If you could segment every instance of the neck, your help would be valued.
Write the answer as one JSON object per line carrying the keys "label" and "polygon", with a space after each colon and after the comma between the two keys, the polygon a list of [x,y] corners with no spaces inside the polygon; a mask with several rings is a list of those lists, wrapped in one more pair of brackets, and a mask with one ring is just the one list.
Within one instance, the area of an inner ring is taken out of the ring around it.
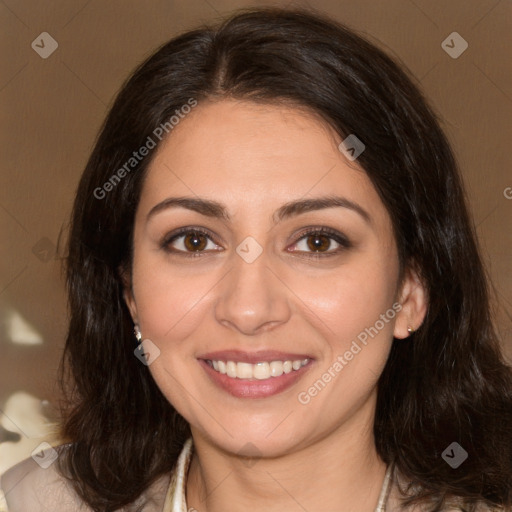
{"label": "neck", "polygon": [[242,460],[236,454],[228,454],[211,443],[208,439],[193,431],[195,452],[190,465],[187,482],[187,506],[200,512],[263,510],[270,512],[286,510],[343,510],[347,512],[371,512],[375,510],[384,480],[386,465],[377,454],[373,434],[374,403],[372,399],[365,409],[358,411],[358,415],[325,435],[305,444],[296,450],[278,457],[257,459],[250,462]]}

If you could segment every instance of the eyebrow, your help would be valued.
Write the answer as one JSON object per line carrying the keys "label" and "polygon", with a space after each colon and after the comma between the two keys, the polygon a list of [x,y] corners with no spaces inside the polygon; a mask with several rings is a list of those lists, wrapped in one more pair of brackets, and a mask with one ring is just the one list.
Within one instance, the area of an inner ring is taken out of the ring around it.
{"label": "eyebrow", "polygon": [[[346,198],[338,196],[327,196],[309,199],[300,199],[286,203],[279,208],[273,215],[273,223],[275,224],[288,218],[308,212],[313,211],[336,207],[346,208],[357,213],[369,224],[371,224],[371,218],[366,210],[356,203]],[[194,197],[172,197],[164,200],[153,207],[149,212],[147,216],[147,221],[156,214],[168,209],[179,207],[191,210],[205,216],[215,218],[229,222],[231,219],[226,207],[221,203],[209,199]]]}

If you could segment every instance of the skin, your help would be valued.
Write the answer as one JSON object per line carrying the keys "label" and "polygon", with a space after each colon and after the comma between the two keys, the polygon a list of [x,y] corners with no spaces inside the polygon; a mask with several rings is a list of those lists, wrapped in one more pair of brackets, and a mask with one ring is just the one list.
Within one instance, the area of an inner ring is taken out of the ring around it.
{"label": "skin", "polygon": [[[171,133],[158,149],[143,186],[135,220],[133,266],[124,298],[145,339],[149,339],[162,351],[149,368],[161,391],[190,424],[195,447],[187,484],[187,505],[201,512],[260,510],[340,510],[340,502],[344,511],[374,511],[387,467],[377,454],[372,433],[378,380],[387,360],[393,337],[406,338],[408,326],[418,328],[426,312],[426,294],[416,274],[409,270],[399,283],[399,263],[390,217],[366,173],[354,162],[349,162],[338,149],[341,139],[326,123],[313,114],[292,107],[260,105],[244,101],[226,100],[199,104]],[[235,348],[248,352],[267,349],[310,354],[314,360],[294,386],[276,395],[262,399],[236,398],[214,385],[196,358],[202,353]],[[396,302],[402,308],[306,406],[296,398],[327,371],[364,329],[373,325]],[[369,214],[369,222],[353,209],[337,207],[308,211],[273,224],[273,212],[289,201],[332,195],[343,196],[363,208]],[[172,196],[213,199],[224,204],[231,220],[209,217],[181,207],[166,208],[147,218],[154,206]],[[178,252],[167,252],[160,242],[169,234],[183,226],[202,227],[212,232],[212,239],[205,238],[202,257],[184,257],[187,247],[183,236],[166,247]],[[321,238],[322,249],[333,256],[318,256],[307,242],[316,237],[301,238],[305,227],[331,227],[349,239],[352,246],[334,254],[340,246],[335,240]],[[264,251],[253,263],[246,263],[235,250],[248,235],[254,238]],[[242,456],[256,456],[250,464]]]}

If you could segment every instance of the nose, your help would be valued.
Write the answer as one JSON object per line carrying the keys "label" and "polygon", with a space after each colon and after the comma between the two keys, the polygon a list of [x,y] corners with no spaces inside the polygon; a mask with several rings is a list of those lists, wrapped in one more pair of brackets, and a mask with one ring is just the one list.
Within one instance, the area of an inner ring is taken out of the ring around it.
{"label": "nose", "polygon": [[255,335],[273,328],[285,323],[289,320],[291,312],[289,301],[291,293],[280,278],[277,272],[270,267],[265,251],[254,261],[250,264],[237,254],[233,254],[233,265],[230,272],[219,284],[218,290],[219,296],[215,306],[215,315],[218,322],[245,335]]}

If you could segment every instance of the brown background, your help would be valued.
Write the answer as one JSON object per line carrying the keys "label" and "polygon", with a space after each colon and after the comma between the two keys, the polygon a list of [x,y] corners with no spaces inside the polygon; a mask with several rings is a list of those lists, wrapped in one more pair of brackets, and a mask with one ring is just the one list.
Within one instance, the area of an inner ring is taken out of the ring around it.
{"label": "brown background", "polygon": [[[56,403],[55,377],[66,329],[66,303],[60,265],[63,250],[57,247],[60,233],[65,233],[75,188],[98,129],[120,85],[136,64],[169,38],[200,23],[214,21],[240,7],[260,5],[309,5],[305,2],[259,2],[220,0],[162,1],[93,0],[40,2],[33,0],[0,0],[0,31],[2,54],[2,73],[0,79],[1,172],[0,179],[0,349],[0,422],[7,430],[20,432],[20,443],[0,443],[0,469],[25,456],[47,436],[47,426],[42,425],[41,399]],[[512,236],[511,229],[512,199],[506,199],[505,192],[512,184],[510,141],[512,133],[512,2],[508,0],[382,0],[326,0],[315,2],[309,4],[358,30],[407,65],[440,116],[460,162],[485,261],[497,292],[496,315],[507,357],[512,361]],[[451,58],[440,45],[455,30],[470,44],[458,59]],[[42,32],[47,32],[59,43],[56,51],[44,60],[30,46]],[[22,391],[31,394],[24,399],[12,394]]]}

